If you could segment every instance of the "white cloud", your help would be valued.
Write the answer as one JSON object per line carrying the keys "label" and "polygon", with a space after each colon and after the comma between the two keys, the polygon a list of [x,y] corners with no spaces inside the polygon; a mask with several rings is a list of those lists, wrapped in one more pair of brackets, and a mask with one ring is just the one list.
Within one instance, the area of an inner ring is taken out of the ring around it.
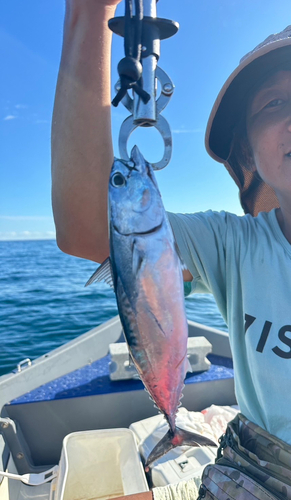
{"label": "white cloud", "polygon": [[8,115],[2,120],[7,121],[12,120],[18,118],[14,115]]}
{"label": "white cloud", "polygon": [[28,107],[28,105],[24,104],[16,104],[15,107],[17,109],[27,109]]}
{"label": "white cloud", "polygon": [[176,129],[172,130],[173,135],[174,134],[189,133],[191,134],[192,133],[199,133],[203,132],[203,129],[198,128],[196,129]]}
{"label": "white cloud", "polygon": [[5,232],[0,232],[0,241],[17,240],[36,240],[51,239],[55,239],[56,235],[54,231],[43,231],[45,232],[37,231],[22,231],[18,232],[14,231],[3,231]]}
{"label": "white cloud", "polygon": [[49,221],[49,220],[53,221],[53,218],[50,216],[25,216],[21,215],[17,216],[12,216],[0,215],[0,219],[4,220],[15,221],[40,221],[44,220]]}

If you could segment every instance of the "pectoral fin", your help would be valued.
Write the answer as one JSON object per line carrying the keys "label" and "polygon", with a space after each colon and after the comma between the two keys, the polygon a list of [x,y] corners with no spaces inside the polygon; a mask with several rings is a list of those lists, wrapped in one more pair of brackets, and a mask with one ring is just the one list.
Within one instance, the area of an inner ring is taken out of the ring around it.
{"label": "pectoral fin", "polygon": [[113,282],[113,277],[111,264],[110,257],[108,257],[97,269],[89,279],[85,285],[85,287],[89,286],[91,284],[96,281],[100,281],[98,282],[104,281],[113,288],[114,287]]}

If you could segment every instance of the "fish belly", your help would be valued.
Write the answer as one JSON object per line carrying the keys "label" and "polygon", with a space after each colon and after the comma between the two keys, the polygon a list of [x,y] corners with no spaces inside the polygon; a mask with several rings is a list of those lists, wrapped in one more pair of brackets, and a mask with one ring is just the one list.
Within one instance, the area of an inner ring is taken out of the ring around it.
{"label": "fish belly", "polygon": [[160,244],[162,248],[158,253],[159,243],[155,243],[154,252],[151,252],[152,246],[147,239],[146,251],[147,257],[137,276],[137,294],[135,302],[135,310],[138,335],[137,350],[132,348],[132,355],[144,384],[158,408],[164,413],[171,427],[174,427],[175,417],[181,397],[188,365],[187,352],[188,327],[185,313],[183,279],[179,260],[175,251],[170,244],[166,245],[164,240]]}
{"label": "fish belly", "polygon": [[144,236],[124,237],[114,234],[111,240],[111,256],[118,309],[131,356],[146,388],[156,405],[166,417],[173,430],[175,425],[175,417],[181,397],[188,365],[187,352],[188,327],[185,312],[183,280],[180,262],[175,249],[173,238],[167,225],[158,233]]}

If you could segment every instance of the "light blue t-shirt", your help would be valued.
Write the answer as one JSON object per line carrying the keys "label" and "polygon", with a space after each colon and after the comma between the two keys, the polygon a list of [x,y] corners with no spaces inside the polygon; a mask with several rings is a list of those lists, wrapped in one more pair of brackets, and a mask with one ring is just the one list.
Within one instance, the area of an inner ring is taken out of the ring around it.
{"label": "light blue t-shirt", "polygon": [[229,328],[229,334],[234,364],[236,397],[241,411],[247,418],[291,445],[291,246],[280,229],[275,209],[268,213],[262,212],[256,217],[246,215],[241,217],[225,212],[218,213],[209,211],[204,213],[190,214],[168,214],[181,255],[193,277],[191,285],[192,292],[209,292],[213,294],[221,313]]}

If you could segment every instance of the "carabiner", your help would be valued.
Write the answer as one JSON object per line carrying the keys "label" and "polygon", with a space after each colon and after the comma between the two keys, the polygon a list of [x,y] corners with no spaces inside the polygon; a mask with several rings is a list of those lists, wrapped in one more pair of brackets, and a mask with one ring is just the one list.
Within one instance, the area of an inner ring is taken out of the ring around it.
{"label": "carabiner", "polygon": [[[165,167],[169,162],[171,158],[172,152],[172,136],[170,127],[166,119],[161,115],[159,115],[156,121],[151,123],[151,126],[154,126],[160,133],[163,139],[164,143],[164,154],[162,158],[159,162],[151,163],[154,170],[159,170]],[[140,122],[136,123],[134,121],[133,115],[131,115],[125,119],[121,126],[119,137],[119,147],[120,157],[125,160],[129,162],[129,156],[127,150],[127,142],[130,136],[134,130],[140,126],[147,125],[149,124],[147,122],[141,123]]]}

